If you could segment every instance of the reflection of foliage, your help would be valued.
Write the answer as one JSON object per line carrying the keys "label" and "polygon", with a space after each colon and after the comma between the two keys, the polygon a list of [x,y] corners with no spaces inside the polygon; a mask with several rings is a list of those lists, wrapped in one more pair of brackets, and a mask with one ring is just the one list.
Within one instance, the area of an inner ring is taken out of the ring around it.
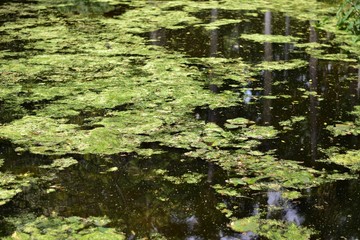
{"label": "reflection of foliage", "polygon": [[[356,35],[360,35],[360,1],[358,0],[344,0],[339,9],[337,13],[337,16],[338,20],[337,25],[342,29],[344,29],[351,32]],[[360,36],[358,36],[357,40],[359,40]]]}

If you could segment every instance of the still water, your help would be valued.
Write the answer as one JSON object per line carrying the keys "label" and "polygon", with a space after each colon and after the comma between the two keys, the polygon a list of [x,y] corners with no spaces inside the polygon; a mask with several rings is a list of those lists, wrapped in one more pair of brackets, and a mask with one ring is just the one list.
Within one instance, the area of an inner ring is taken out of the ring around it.
{"label": "still water", "polygon": [[[5,221],[5,217],[28,212],[48,216],[53,212],[65,217],[76,216],[84,217],[95,216],[106,216],[110,218],[112,227],[119,227],[126,235],[127,239],[149,237],[151,233],[160,233],[167,239],[262,239],[253,233],[239,233],[231,230],[229,218],[217,206],[224,204],[233,211],[232,218],[245,218],[261,212],[266,219],[275,219],[314,229],[313,239],[358,239],[360,235],[359,219],[360,205],[360,185],[358,179],[338,181],[302,190],[302,196],[293,200],[284,199],[281,191],[271,190],[263,191],[245,190],[240,198],[218,194],[214,189],[215,184],[225,184],[235,173],[203,159],[187,157],[184,149],[167,147],[152,141],[141,144],[141,148],[161,150],[162,154],[146,157],[135,154],[79,154],[69,153],[64,156],[76,159],[78,163],[58,173],[51,181],[54,191],[48,193],[49,183],[31,185],[9,202],[0,208],[3,223],[0,232],[4,236],[12,233],[13,227]],[[238,93],[243,102],[236,106],[211,109],[206,106],[195,107],[191,112],[193,119],[207,123],[214,123],[223,128],[228,119],[243,117],[262,126],[272,126],[279,131],[283,130],[285,121],[295,116],[305,119],[286,131],[282,131],[276,138],[262,141],[257,150],[264,152],[272,151],[277,158],[298,161],[304,165],[318,170],[325,169],[349,172],[347,168],[334,164],[329,164],[317,161],[326,157],[324,150],[334,146],[357,150],[360,146],[359,137],[350,135],[341,137],[333,137],[325,128],[338,122],[355,121],[350,113],[359,102],[360,92],[360,71],[353,62],[318,58],[293,43],[258,42],[238,37],[242,34],[256,34],[292,36],[298,38],[298,43],[317,43],[326,45],[328,53],[335,54],[344,52],[333,42],[334,34],[316,28],[313,20],[300,20],[281,12],[266,10],[228,10],[213,8],[193,12],[192,15],[206,24],[223,19],[242,20],[236,23],[229,23],[210,30],[193,24],[177,29],[162,27],[157,30],[136,34],[146,40],[146,44],[165,49],[170,52],[180,53],[190,60],[211,57],[234,59],[240,58],[252,67],[262,62],[302,60],[308,63],[303,66],[286,70],[259,70],[252,73],[249,81],[245,84],[229,79],[219,84],[217,75],[211,72],[206,64],[188,64],[201,72],[200,79],[205,81],[203,88],[212,93],[220,94],[228,91]],[[0,158],[6,160],[0,170],[19,174],[30,172],[36,175],[47,174],[37,166],[51,162],[54,157],[26,152],[20,154],[15,150],[18,146],[3,138],[0,147]],[[69,18],[83,14],[91,20],[95,18],[114,19],[137,7],[124,4],[110,5],[91,0],[80,4],[76,2],[59,8],[58,16],[65,21]],[[3,100],[1,104],[1,123],[5,124],[32,113],[48,102],[32,102],[22,105],[22,109],[13,109],[10,102]],[[27,47],[31,40],[13,40],[1,42],[0,50],[10,52],[30,51]],[[165,170],[169,175],[180,178],[191,171],[201,174],[202,178],[195,183],[188,181],[176,181],[163,178],[158,169]],[[21,16],[21,12],[6,15],[1,13],[1,25],[18,18],[35,17],[31,12]],[[83,125],[90,114],[84,113],[68,120],[72,123]],[[92,113],[96,117],[108,114],[105,110]],[[110,167],[116,167],[117,171],[106,172]],[[28,1],[23,4],[41,4],[34,1]],[[0,8],[11,2],[3,2]],[[349,58],[358,58],[350,53]],[[123,105],[124,110],[132,105]]]}

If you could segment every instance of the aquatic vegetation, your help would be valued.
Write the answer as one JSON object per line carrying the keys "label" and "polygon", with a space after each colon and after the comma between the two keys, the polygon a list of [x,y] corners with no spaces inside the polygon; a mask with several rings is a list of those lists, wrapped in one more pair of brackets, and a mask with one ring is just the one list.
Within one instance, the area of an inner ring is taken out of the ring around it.
{"label": "aquatic vegetation", "polygon": [[[33,4],[5,3],[0,10],[0,15],[10,19],[0,25],[0,31],[4,37],[0,41],[0,104],[3,115],[0,119],[0,138],[12,144],[14,159],[1,151],[0,166],[4,162],[13,161],[28,154],[46,158],[47,165],[34,161],[33,166],[39,173],[16,174],[11,172],[0,172],[0,205],[5,205],[26,187],[36,183],[40,174],[49,176],[38,182],[47,183],[42,194],[53,195],[57,186],[63,186],[54,178],[69,179],[81,169],[97,168],[88,179],[100,179],[109,193],[104,197],[111,199],[117,194],[123,203],[108,202],[100,207],[102,213],[120,213],[125,220],[131,213],[119,210],[119,205],[134,202],[133,197],[125,199],[121,184],[128,184],[144,202],[136,202],[143,211],[152,228],[163,230],[166,226],[151,218],[153,205],[160,208],[165,201],[172,209],[181,209],[179,216],[171,215],[172,224],[186,225],[187,229],[196,229],[191,224],[200,224],[195,218],[207,214],[190,212],[198,206],[188,206],[181,192],[207,182],[207,194],[214,194],[214,202],[220,212],[228,217],[234,217],[231,229],[240,232],[250,232],[269,239],[308,239],[312,231],[283,221],[266,219],[257,216],[236,220],[232,211],[223,202],[229,198],[236,201],[248,195],[281,190],[285,199],[300,199],[305,191],[329,182],[353,178],[351,174],[316,168],[304,163],[311,157],[306,151],[300,160],[294,161],[294,149],[286,144],[292,140],[283,139],[284,134],[296,134],[302,148],[308,148],[309,136],[317,132],[310,127],[309,104],[313,99],[327,98],[325,105],[329,105],[333,92],[340,94],[348,85],[334,89],[335,75],[340,78],[342,67],[336,75],[331,69],[336,63],[356,65],[357,43],[339,44],[347,35],[309,43],[302,26],[329,15],[333,9],[316,1],[229,1],[127,1],[123,0],[55,1],[41,0]],[[23,219],[13,220],[16,229],[11,238],[64,238],[95,239],[100,236],[112,239],[125,239],[124,235],[106,226],[107,220],[75,217],[37,216],[28,221]],[[342,112],[322,126],[323,112],[318,105],[318,122],[314,121],[320,132],[326,128],[335,137],[359,134],[359,120],[338,121]],[[162,44],[167,41],[176,45],[177,38],[172,38],[171,33],[188,34],[189,29],[204,36],[201,40],[205,54],[190,56],[180,46],[178,51]],[[272,11],[288,21],[290,33],[285,35],[274,27],[274,35],[263,35],[259,27],[251,28],[250,19],[262,20],[264,11]],[[358,171],[358,150],[340,151],[333,150],[325,160]],[[309,57],[322,60],[326,82],[320,80],[316,91],[309,86]],[[171,155],[179,151],[183,162],[189,165],[186,169],[175,173],[168,166],[181,164],[171,162]],[[273,61],[263,61],[264,46],[258,43],[273,43]],[[219,179],[212,180],[213,166],[225,172]],[[219,19],[210,23],[211,9],[219,9]],[[271,90],[262,73],[272,71]],[[143,233],[164,240],[168,235],[161,233]],[[192,169],[194,160],[203,160],[201,169]],[[153,159],[160,154],[166,163],[160,163]],[[213,50],[222,45],[227,45],[224,52]],[[272,121],[266,121],[266,114],[272,111]],[[92,186],[86,190],[99,191],[100,186]],[[151,194],[140,192],[144,184]],[[85,184],[76,180],[69,185]],[[68,193],[57,194],[58,200]],[[126,178],[132,181],[117,181]],[[248,95],[252,101],[245,100]]]}
{"label": "aquatic vegetation", "polygon": [[279,125],[285,130],[291,130],[293,129],[293,125],[294,125],[303,121],[307,119],[303,116],[293,116],[291,119],[279,122]]}
{"label": "aquatic vegetation", "polygon": [[48,165],[40,166],[40,168],[51,169],[63,170],[73,165],[78,163],[78,161],[72,158],[58,158],[60,159],[55,159],[51,165]]}
{"label": "aquatic vegetation", "polygon": [[255,122],[248,120],[250,119],[243,118],[239,117],[241,118],[228,119],[224,126],[229,129],[236,129],[245,127],[251,124],[254,124]]}
{"label": "aquatic vegetation", "polygon": [[0,172],[0,206],[3,205],[9,201],[16,195],[21,192],[22,192],[24,187],[30,186],[31,183],[35,181],[35,178],[33,177],[29,174],[22,174],[16,175],[9,173]]}
{"label": "aquatic vegetation", "polygon": [[340,53],[334,54],[327,54],[325,53],[321,50],[317,50],[311,49],[313,50],[308,50],[309,54],[313,57],[318,59],[334,61],[351,62],[357,63],[357,59],[349,57],[347,54]]}
{"label": "aquatic vegetation", "polygon": [[322,20],[322,17],[327,14],[334,13],[336,10],[332,7],[323,3],[313,0],[310,1],[302,0],[294,2],[290,2],[285,0],[274,1],[266,0],[255,0],[257,1],[247,0],[236,1],[230,0],[225,0],[220,3],[216,1],[205,2],[181,1],[187,7],[185,10],[194,12],[206,9],[208,9],[241,10],[252,11],[260,9],[260,10],[267,11],[267,10],[284,12],[290,16],[306,21],[310,19],[315,20]]}
{"label": "aquatic vegetation", "polygon": [[345,153],[334,153],[329,155],[329,159],[323,161],[330,162],[345,166],[354,171],[359,171],[360,169],[360,161],[359,157],[360,155],[360,151],[356,150],[350,150]]}
{"label": "aquatic vegetation", "polygon": [[360,123],[360,106],[355,106],[353,111],[350,113],[355,116],[355,121],[349,121],[338,123],[333,124],[335,125],[330,125],[326,128],[335,136],[354,135],[359,135],[360,131],[359,125]]}
{"label": "aquatic vegetation", "polygon": [[76,139],[77,132],[76,131],[76,125],[66,124],[64,120],[57,120],[45,117],[27,116],[19,120],[14,121],[12,125],[2,127],[1,137],[13,139],[14,143],[21,145],[23,147],[27,147],[31,151],[35,153],[50,154],[64,154],[70,152],[74,148],[71,143],[71,139]]}
{"label": "aquatic vegetation", "polygon": [[205,175],[198,173],[193,172],[191,173],[186,173],[180,176],[173,176],[169,175],[168,170],[158,169],[154,172],[158,175],[163,177],[162,178],[175,184],[181,184],[185,183],[190,184],[196,184],[203,180],[205,176]]}
{"label": "aquatic vegetation", "polygon": [[250,217],[236,220],[231,223],[231,228],[236,231],[241,232],[248,234],[252,233],[256,235],[270,239],[309,239],[313,233],[312,229],[305,228],[297,226],[295,223],[285,223],[281,221],[269,219],[263,219],[258,215]]}
{"label": "aquatic vegetation", "polygon": [[308,62],[305,61],[300,59],[294,59],[292,60],[287,62],[283,61],[265,61],[261,63],[256,65],[256,68],[260,70],[279,71],[283,70],[287,70],[304,67],[308,65]]}
{"label": "aquatic vegetation", "polygon": [[327,129],[327,130],[331,131],[334,136],[346,135],[350,135],[352,134],[356,135],[360,134],[360,131],[359,131],[354,123],[355,122],[344,122],[342,123],[338,123],[332,126],[328,126]]}
{"label": "aquatic vegetation", "polygon": [[[195,17],[190,15],[186,12],[182,11],[166,11],[155,4],[153,5],[145,5],[144,7],[135,9],[131,11],[128,11],[122,15],[117,18],[120,20],[124,19],[125,21],[118,21],[119,27],[127,29],[130,33],[138,33],[152,31],[156,30],[160,28],[176,29],[183,28],[187,25],[199,23],[200,21]],[[133,21],[126,21],[129,19],[133,19]]]}
{"label": "aquatic vegetation", "polygon": [[36,218],[30,215],[26,215],[15,218],[8,219],[14,225],[16,229],[10,237],[4,239],[34,239],[32,238],[41,239],[69,239],[67,238],[76,239],[117,239],[122,240],[126,238],[122,233],[118,232],[113,228],[109,228],[105,226],[110,222],[107,218],[95,217],[88,218],[72,217],[66,218],[54,216],[47,217],[41,216]]}
{"label": "aquatic vegetation", "polygon": [[237,23],[241,22],[241,20],[231,19],[222,19],[206,24],[198,24],[194,26],[199,27],[203,27],[207,30],[212,30],[217,29],[222,26],[225,25]]}
{"label": "aquatic vegetation", "polygon": [[273,43],[294,43],[298,41],[299,39],[299,38],[291,36],[272,35],[258,34],[242,34],[240,37],[244,39],[262,43],[266,42]]}
{"label": "aquatic vegetation", "polygon": [[252,77],[256,74],[251,68],[250,64],[246,63],[240,58],[234,59],[230,59],[218,57],[210,57],[208,58],[190,58],[190,64],[195,64],[203,67],[199,69],[205,74],[199,79],[203,79],[207,84],[223,85],[227,81],[231,80],[236,82],[243,86],[250,84],[248,83],[256,80]]}

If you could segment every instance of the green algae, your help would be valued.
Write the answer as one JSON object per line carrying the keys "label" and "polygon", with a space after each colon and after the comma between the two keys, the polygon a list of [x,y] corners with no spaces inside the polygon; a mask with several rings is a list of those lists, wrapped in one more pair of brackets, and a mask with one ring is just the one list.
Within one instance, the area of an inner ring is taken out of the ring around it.
{"label": "green algae", "polygon": [[355,120],[353,121],[340,122],[336,123],[333,125],[328,125],[326,129],[330,131],[335,137],[339,136],[352,135],[359,135],[360,133],[360,106],[355,106],[353,111],[350,113],[355,116]]}
{"label": "green algae", "polygon": [[40,168],[51,169],[63,170],[73,165],[78,163],[78,161],[72,158],[58,158],[60,159],[55,159],[51,165],[46,165],[40,166]]}
{"label": "green algae", "polygon": [[253,124],[255,123],[249,120],[250,119],[242,118],[236,118],[234,119],[228,119],[224,126],[229,129],[236,129],[244,127],[246,127],[248,125]]}
{"label": "green algae", "polygon": [[203,174],[198,173],[194,172],[184,173],[183,175],[179,176],[174,176],[170,175],[168,171],[163,169],[157,169],[156,171],[155,169],[155,174],[162,177],[164,179],[177,185],[186,183],[187,184],[197,184],[201,182],[205,177],[205,175]]}
{"label": "green algae", "polygon": [[52,153],[65,154],[73,149],[70,138],[71,140],[76,134],[76,125],[66,124],[64,120],[55,120],[50,118],[31,116],[27,116],[19,120],[14,121],[12,125],[2,127],[1,138],[11,138],[15,143],[27,148],[31,151],[35,153],[39,153],[46,154],[46,152]]}
{"label": "green algae", "polygon": [[116,239],[121,240],[126,239],[124,235],[113,228],[105,227],[110,222],[108,219],[99,217],[82,218],[74,216],[66,218],[54,216],[47,217],[43,216],[37,217],[24,215],[16,218],[9,219],[16,229],[10,237],[4,239],[70,239]]}
{"label": "green algae", "polygon": [[321,50],[316,50],[312,49],[314,50],[309,51],[309,55],[310,53],[312,57],[323,60],[334,61],[351,62],[356,63],[358,60],[356,58],[352,58],[347,54],[341,53],[331,54],[327,54],[325,53]]}
{"label": "green algae", "polygon": [[[127,29],[132,33],[138,33],[152,31],[156,30],[160,28],[176,29],[183,28],[191,24],[195,24],[200,22],[200,20],[184,11],[166,11],[155,5],[148,5],[141,8],[135,9],[127,12],[118,18],[120,20],[125,19],[125,21],[118,21],[119,27],[123,27]],[[132,21],[126,21],[128,19],[132,19]]]}
{"label": "green algae", "polygon": [[5,204],[9,201],[15,196],[19,193],[22,192],[24,188],[29,186],[34,182],[37,180],[30,174],[29,173],[21,174],[16,175],[11,173],[5,172],[0,172],[0,206]]}
{"label": "green algae", "polygon": [[306,21],[310,19],[314,20],[321,20],[328,14],[333,13],[337,10],[326,4],[314,0],[308,1],[302,0],[294,2],[290,2],[285,0],[274,1],[266,0],[258,0],[254,1],[248,0],[239,0],[235,1],[231,0],[226,0],[221,2],[221,4],[217,1],[202,2],[184,1],[180,1],[186,6],[184,9],[191,12],[196,12],[201,10],[210,9],[239,10],[252,11],[258,10],[267,11],[269,10],[286,13],[288,15],[295,18]]}
{"label": "green algae", "polygon": [[256,69],[262,70],[275,71],[289,70],[293,69],[300,68],[304,67],[308,65],[308,62],[305,61],[300,59],[293,59],[289,61],[265,61],[261,63],[256,65]]}
{"label": "green algae", "polygon": [[266,237],[268,239],[309,239],[314,232],[312,229],[297,226],[295,223],[285,223],[281,221],[269,219],[262,219],[257,215],[254,216],[236,220],[231,223],[231,227],[234,231],[243,232],[251,232],[262,237]]}
{"label": "green algae", "polygon": [[92,16],[101,15],[112,10],[114,10],[114,5],[118,4],[118,1],[84,1],[86,2],[73,0],[74,1],[63,1],[63,3],[58,3],[57,7],[61,13],[70,15],[73,14],[78,14],[88,16]]}
{"label": "green algae", "polygon": [[[142,148],[141,143],[156,142],[161,146],[179,148],[186,151],[186,155],[207,160],[235,173],[238,177],[229,179],[228,183],[231,187],[218,186],[214,187],[219,194],[234,197],[242,197],[242,188],[258,191],[273,189],[285,189],[289,199],[299,198],[301,190],[317,186],[325,182],[346,178],[346,176],[331,174],[304,166],[300,163],[276,158],[269,152],[262,152],[257,149],[264,140],[278,138],[279,131],[271,126],[258,126],[255,122],[245,118],[226,119],[225,129],[214,123],[205,123],[193,119],[193,110],[198,107],[213,109],[242,105],[241,94],[233,91],[210,92],[205,86],[209,84],[226,85],[228,81],[235,81],[241,86],[252,84],[257,70],[288,70],[304,67],[307,63],[301,60],[263,62],[253,67],[240,59],[210,58],[189,58],[184,55],[165,50],[157,46],[146,45],[146,41],[134,33],[144,33],[162,28],[181,29],[193,25],[212,30],[227,24],[237,23],[244,20],[220,20],[206,25],[190,13],[213,8],[233,10],[262,10],[269,9],[282,11],[298,18],[317,19],[329,10],[314,1],[291,3],[265,1],[243,2],[234,1],[212,2],[181,1],[145,3],[129,3],[138,7],[114,18],[87,19],[88,15],[99,14],[112,8],[107,7],[124,1],[91,1],[102,6],[98,10],[84,9],[79,16],[69,19],[43,13],[38,18],[22,19],[0,27],[0,31],[6,31],[13,38],[28,39],[32,41],[25,46],[28,55],[16,54],[21,59],[0,59],[1,82],[8,85],[0,90],[0,100],[25,112],[24,103],[36,104],[43,101],[35,110],[31,111],[32,116],[27,116],[0,126],[0,137],[9,140],[30,152],[44,155],[89,154],[102,154],[135,153],[150,156],[158,151]],[[269,238],[299,237],[295,226],[268,220],[255,220],[259,235]],[[240,36],[245,39],[258,42],[295,43],[299,41],[297,37],[274,35],[248,34]],[[180,176],[173,176],[166,173],[158,173],[165,179],[175,184],[198,184],[205,176],[197,173],[186,173]],[[58,158],[48,168],[64,169],[76,162],[72,158]],[[318,51],[311,55],[320,59],[347,61],[348,55],[331,55]],[[300,117],[280,122],[284,130],[304,120]],[[8,182],[4,202],[20,191]],[[69,123],[72,117],[84,118],[92,129],[86,131],[80,123]],[[37,229],[26,233],[19,229],[14,236],[37,234]],[[55,234],[68,219],[62,219],[51,232]],[[340,133],[355,134],[354,126]],[[339,164],[338,158],[353,159],[350,155],[332,158]],[[68,15],[68,8],[63,5],[58,10]],[[37,219],[35,229],[40,222],[48,223],[53,220]],[[181,6],[189,12],[170,10]],[[346,160],[345,166],[354,166],[356,162]],[[306,91],[304,97],[314,96],[315,92]],[[116,166],[105,172],[119,171]],[[10,53],[2,51],[0,56],[9,56]],[[266,98],[279,98],[274,95]],[[109,31],[117,36],[110,36]]]}
{"label": "green algae", "polygon": [[352,170],[353,171],[359,171],[360,169],[360,151],[354,150],[350,150],[345,153],[341,154],[342,153],[334,153],[330,155],[328,159],[324,160],[327,162],[335,163],[346,167]]}
{"label": "green algae", "polygon": [[253,41],[261,43],[269,42],[272,43],[294,43],[298,41],[299,39],[299,38],[291,36],[274,35],[256,34],[242,34],[240,37],[244,39]]}
{"label": "green algae", "polygon": [[360,129],[353,123],[355,122],[345,122],[341,123],[338,123],[332,126],[328,126],[327,129],[328,130],[335,136],[338,136],[353,135],[351,134],[356,135],[360,134]]}
{"label": "green algae", "polygon": [[284,130],[292,130],[294,127],[294,125],[299,123],[305,121],[306,118],[303,116],[293,116],[291,119],[279,122],[279,124],[283,129]]}
{"label": "green algae", "polygon": [[204,81],[209,84],[222,85],[230,80],[236,82],[242,86],[246,86],[250,82],[254,81],[253,77],[255,74],[250,65],[244,62],[241,58],[233,59],[229,59],[218,57],[211,57],[207,58],[194,58],[190,59],[190,63],[203,66],[201,70],[204,74]]}
{"label": "green algae", "polygon": [[198,27],[203,27],[207,30],[213,30],[217,29],[222,26],[230,24],[234,24],[242,22],[240,21],[242,20],[232,19],[220,19],[207,24],[198,24],[193,26]]}

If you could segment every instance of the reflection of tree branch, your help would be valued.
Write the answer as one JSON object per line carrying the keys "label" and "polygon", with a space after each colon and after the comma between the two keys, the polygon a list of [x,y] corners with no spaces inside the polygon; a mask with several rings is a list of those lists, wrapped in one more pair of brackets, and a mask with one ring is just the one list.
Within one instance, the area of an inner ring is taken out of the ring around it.
{"label": "reflection of tree branch", "polygon": [[[216,29],[212,30],[211,29],[210,40],[210,57],[215,57],[217,53],[218,37],[218,30]],[[213,22],[217,20],[218,14],[218,10],[216,9],[212,9],[211,12],[211,22]]]}

